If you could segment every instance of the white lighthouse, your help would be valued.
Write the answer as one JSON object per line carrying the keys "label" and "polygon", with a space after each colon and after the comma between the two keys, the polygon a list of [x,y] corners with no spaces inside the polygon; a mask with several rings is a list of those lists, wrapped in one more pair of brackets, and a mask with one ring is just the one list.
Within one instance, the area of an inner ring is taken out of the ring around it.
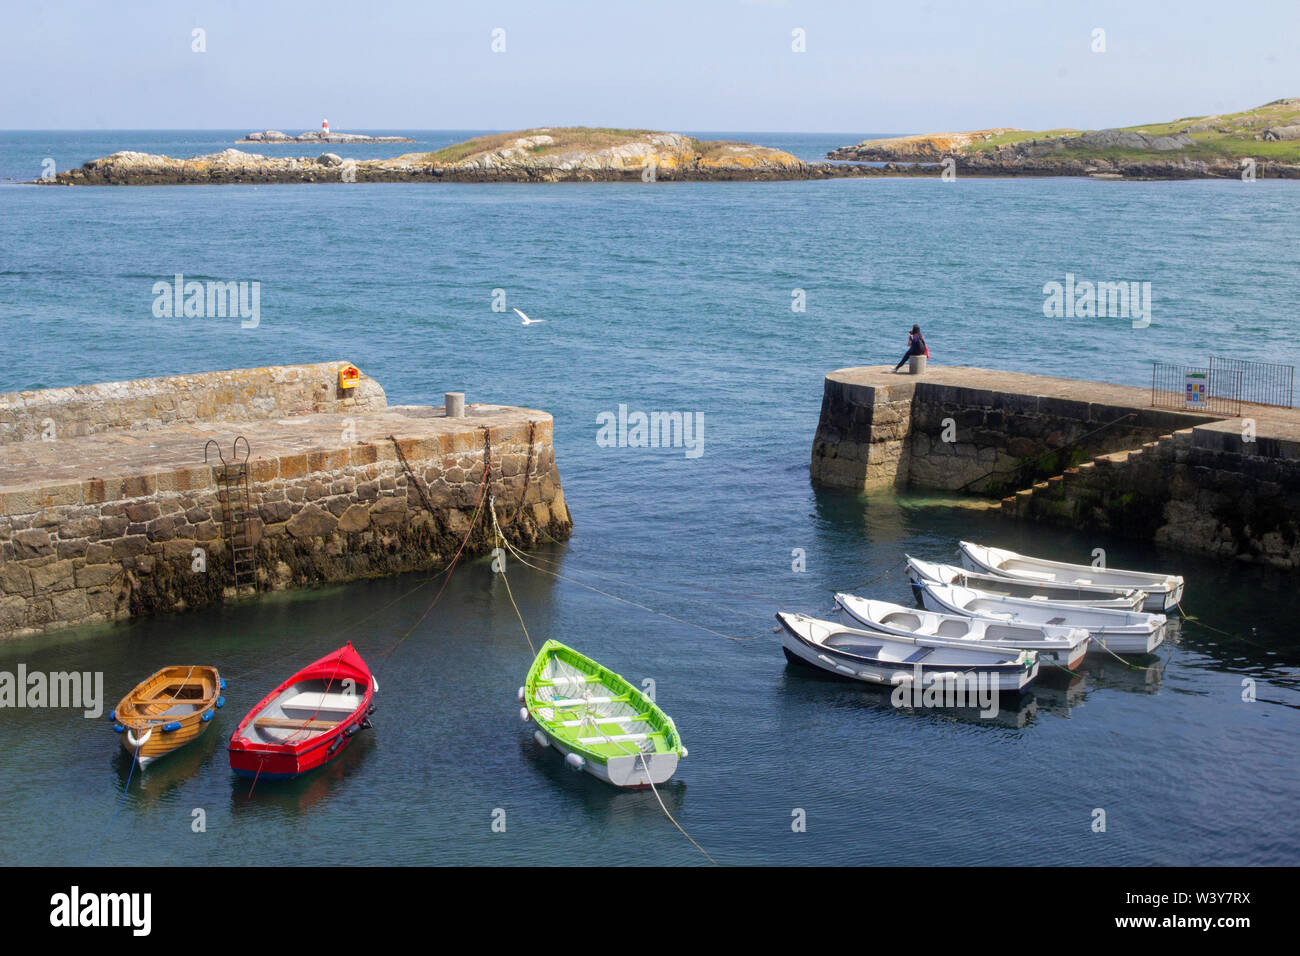
{"label": "white lighthouse", "polygon": [[329,125],[328,120],[326,117],[322,122],[321,130],[323,135],[329,135]]}

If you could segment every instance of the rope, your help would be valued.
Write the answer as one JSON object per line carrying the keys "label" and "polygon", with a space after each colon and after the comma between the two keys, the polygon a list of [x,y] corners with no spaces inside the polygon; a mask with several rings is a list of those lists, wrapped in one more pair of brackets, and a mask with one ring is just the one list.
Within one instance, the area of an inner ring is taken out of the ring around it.
{"label": "rope", "polygon": [[629,750],[607,732],[602,730],[590,711],[590,702],[591,694],[589,690],[583,690],[583,705],[584,709],[578,731],[580,737],[582,728],[588,726],[598,735],[604,738],[606,743],[610,744],[629,756],[635,755],[639,758],[647,781],[663,813],[682,835],[715,867],[720,864],[697,842],[689,834],[671,814],[660,796],[649,771],[644,752],[638,748],[635,752]]}
{"label": "rope", "polygon": [[265,756],[261,755],[259,758],[258,767],[250,787],[249,796],[250,800],[253,795],[256,784],[260,778],[260,774],[265,762]]}
{"label": "rope", "polygon": [[1100,636],[1104,633],[1105,627],[1097,629],[1096,636],[1091,638],[1092,641],[1121,663],[1130,669],[1134,670],[1145,671],[1152,669],[1155,665],[1142,666],[1133,664],[1122,657],[1111,649],[1102,641]]}
{"label": "rope", "polygon": [[[676,617],[595,587],[530,563],[510,543],[503,535],[502,541],[513,556],[527,567],[610,598],[620,602],[687,626],[699,629],[734,642],[741,643],[754,638],[740,638],[697,624]],[[495,512],[493,508],[494,522]]]}
{"label": "rope", "polygon": [[138,762],[140,746],[137,746],[132,759],[132,763],[117,810],[101,838],[100,842],[93,848],[83,864],[83,866],[87,865],[106,840],[120,814],[128,793],[135,767]]}
{"label": "rope", "polygon": [[700,846],[678,822],[667,809],[649,773],[644,754],[638,751],[638,755],[652,791],[661,808],[665,815],[690,843],[714,866],[718,866],[717,861]]}
{"label": "rope", "polygon": [[[514,598],[509,584],[504,561],[502,561],[500,571],[501,577],[505,585],[508,596],[518,618],[526,640],[533,656],[536,657],[536,652],[519,608]],[[500,542],[504,540],[496,515],[494,505],[494,499],[488,498],[497,541]]]}
{"label": "rope", "polygon": [[[729,597],[745,597],[757,600],[769,600],[771,595],[728,590],[689,583],[678,583],[674,587],[698,590]],[[612,580],[664,594],[675,594],[675,591],[663,588],[658,588],[636,581],[631,581],[619,576],[587,569],[571,569],[569,573],[587,575]],[[554,567],[561,567],[561,562],[549,559],[535,553],[524,552],[532,560]],[[741,610],[734,612],[767,619],[770,615],[765,611],[760,613]]]}
{"label": "rope", "polygon": [[482,512],[489,485],[490,462],[488,449],[485,445],[485,460],[479,500],[466,532],[465,536],[445,572],[446,576],[441,587],[430,604],[411,626],[381,657],[387,659],[427,616],[440,599],[451,579],[452,573],[460,559]]}
{"label": "rope", "polygon": [[393,445],[400,463],[406,472],[429,513],[436,514],[434,507],[428,498],[417,476],[411,468],[395,436],[390,434],[387,438]]}
{"label": "rope", "polygon": [[848,587],[834,588],[827,588],[826,590],[834,592],[846,592],[856,590],[871,584],[891,573],[896,569],[890,567],[880,574],[870,579]]}
{"label": "rope", "polygon": [[529,444],[528,455],[524,473],[523,485],[520,500],[520,514],[527,505],[527,495],[534,462],[535,448],[535,438],[536,420],[529,421]]}

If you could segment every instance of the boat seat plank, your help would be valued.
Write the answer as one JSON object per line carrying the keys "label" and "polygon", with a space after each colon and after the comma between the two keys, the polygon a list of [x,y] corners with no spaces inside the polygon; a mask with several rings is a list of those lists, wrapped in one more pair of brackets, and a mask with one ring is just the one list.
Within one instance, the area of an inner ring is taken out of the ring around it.
{"label": "boat seat plank", "polygon": [[635,733],[633,734],[605,735],[597,735],[577,738],[578,743],[590,745],[596,745],[604,743],[623,742],[633,742],[647,740],[660,734]]}
{"label": "boat seat plank", "polygon": [[320,710],[350,713],[358,708],[363,700],[363,695],[339,693],[324,693],[317,691],[305,691],[283,701],[280,707],[316,711]]}
{"label": "boat seat plank", "polygon": [[602,697],[593,697],[589,699],[575,698],[556,698],[546,703],[557,708],[570,708],[580,706],[588,703],[593,704],[604,704],[628,701],[625,695],[617,697],[606,696]]}
{"label": "boat seat plank", "polygon": [[313,730],[327,730],[338,726],[342,721],[311,719],[295,719],[266,717],[256,719],[253,725],[260,729]]}
{"label": "boat seat plank", "polygon": [[566,727],[577,727],[589,722],[602,723],[619,723],[640,721],[644,722],[649,719],[646,715],[632,714],[632,715],[609,717],[598,717],[585,719],[569,720],[557,722],[557,726]]}
{"label": "boat seat plank", "polygon": [[916,650],[910,655],[903,659],[902,663],[914,663],[922,660],[933,652],[933,648],[927,647],[921,647]]}

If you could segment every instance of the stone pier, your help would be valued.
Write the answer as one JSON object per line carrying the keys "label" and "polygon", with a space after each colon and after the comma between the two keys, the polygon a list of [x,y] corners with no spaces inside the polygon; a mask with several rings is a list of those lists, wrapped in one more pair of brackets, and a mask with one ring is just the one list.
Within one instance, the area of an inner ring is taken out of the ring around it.
{"label": "stone pier", "polygon": [[1244,406],[1241,418],[1151,407],[1150,389],[973,368],[930,366],[922,376],[894,375],[888,367],[844,368],[826,376],[821,415],[812,451],[811,474],[815,483],[869,493],[908,488],[964,492],[1002,498],[1001,509],[1008,515],[1151,540],[1165,545],[1288,567],[1300,567],[1300,411],[1266,406]]}
{"label": "stone pier", "polygon": [[[551,416],[541,411],[486,404],[466,404],[463,418],[448,419],[442,407],[389,406],[380,384],[362,373],[354,388],[342,388],[338,372],[349,364],[339,362],[180,376],[0,395],[0,637],[190,608],[257,593],[444,566],[465,537],[488,471],[488,487],[507,535],[518,545],[565,539],[572,530],[554,458]],[[233,445],[239,435],[247,441],[247,521],[232,521],[222,502],[222,462],[243,459],[246,447]],[[490,521],[478,521],[466,547],[471,554],[490,550]],[[251,547],[251,574],[236,580],[232,543]]]}

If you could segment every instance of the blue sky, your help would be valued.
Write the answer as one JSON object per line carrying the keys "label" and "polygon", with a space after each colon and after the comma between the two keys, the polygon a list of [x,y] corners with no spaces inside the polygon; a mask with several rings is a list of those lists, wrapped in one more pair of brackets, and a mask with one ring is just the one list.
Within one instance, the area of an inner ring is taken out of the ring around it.
{"label": "blue sky", "polygon": [[[7,2],[0,25],[0,129],[232,128],[302,130],[329,118],[334,129],[506,129],[540,125],[613,125],[685,130],[910,132],[996,126],[1097,128],[1239,109],[1300,92],[1300,0],[1224,3],[1201,0],[970,2],[915,0],[889,3],[781,0],[446,2],[223,0],[80,2]],[[206,32],[206,53],[192,52],[193,29]],[[804,30],[807,52],[792,52],[793,30]],[[1105,30],[1105,53],[1091,51],[1095,28]],[[495,28],[505,30],[505,52],[491,51]]]}

